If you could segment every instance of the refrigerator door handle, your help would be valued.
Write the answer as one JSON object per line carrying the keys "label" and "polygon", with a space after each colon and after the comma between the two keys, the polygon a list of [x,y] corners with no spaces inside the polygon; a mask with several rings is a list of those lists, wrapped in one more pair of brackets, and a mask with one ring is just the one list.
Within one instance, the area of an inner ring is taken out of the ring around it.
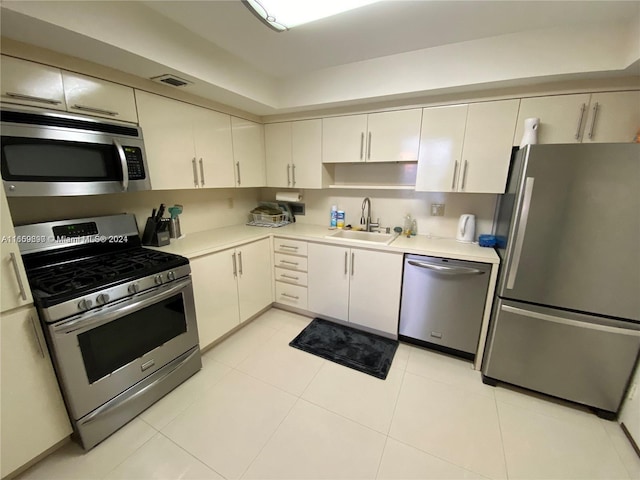
{"label": "refrigerator door handle", "polygon": [[534,177],[527,177],[525,181],[523,199],[518,225],[517,234],[515,240],[513,255],[511,263],[509,267],[506,286],[507,289],[513,289],[517,274],[523,246],[530,207],[534,183]]}
{"label": "refrigerator door handle", "polygon": [[560,324],[610,333],[621,334],[640,337],[640,331],[590,323],[582,321],[568,319],[546,314],[535,312],[514,307],[507,305],[502,305],[500,310],[522,316],[528,317]]}

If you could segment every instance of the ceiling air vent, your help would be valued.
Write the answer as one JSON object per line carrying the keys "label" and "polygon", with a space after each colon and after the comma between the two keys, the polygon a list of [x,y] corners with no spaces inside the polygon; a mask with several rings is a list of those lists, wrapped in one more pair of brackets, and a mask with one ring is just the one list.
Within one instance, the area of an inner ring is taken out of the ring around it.
{"label": "ceiling air vent", "polygon": [[151,80],[161,83],[167,84],[176,87],[183,87],[193,83],[193,82],[183,79],[174,75],[168,74],[158,76],[156,77],[152,77]]}

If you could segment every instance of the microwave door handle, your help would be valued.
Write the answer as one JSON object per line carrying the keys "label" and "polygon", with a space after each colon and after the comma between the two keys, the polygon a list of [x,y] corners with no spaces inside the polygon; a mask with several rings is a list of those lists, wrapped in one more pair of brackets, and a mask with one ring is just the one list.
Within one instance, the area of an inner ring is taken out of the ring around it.
{"label": "microwave door handle", "polygon": [[129,182],[129,176],[127,163],[126,156],[124,150],[122,146],[118,140],[114,139],[113,142],[115,146],[119,156],[121,165],[122,173],[122,187],[123,191],[127,191]]}

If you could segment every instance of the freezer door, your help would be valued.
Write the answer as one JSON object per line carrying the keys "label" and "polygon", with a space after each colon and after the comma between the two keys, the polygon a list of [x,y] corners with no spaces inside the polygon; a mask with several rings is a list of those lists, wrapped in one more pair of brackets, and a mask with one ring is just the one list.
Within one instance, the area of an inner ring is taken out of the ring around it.
{"label": "freezer door", "polygon": [[[500,297],[625,319],[640,320],[640,214],[640,144],[590,144],[586,145],[536,145],[529,147],[518,180],[518,191],[512,211],[505,263],[499,286]],[[514,203],[509,197],[504,200],[505,209]]]}
{"label": "freezer door", "polygon": [[504,300],[499,300],[494,310],[489,341],[482,371],[485,376],[611,412],[618,411],[640,349],[640,324],[571,313]]}

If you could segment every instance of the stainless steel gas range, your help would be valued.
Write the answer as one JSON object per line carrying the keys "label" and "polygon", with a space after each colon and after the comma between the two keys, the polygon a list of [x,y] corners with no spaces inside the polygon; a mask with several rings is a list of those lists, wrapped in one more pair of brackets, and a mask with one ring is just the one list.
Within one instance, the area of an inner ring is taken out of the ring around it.
{"label": "stainless steel gas range", "polygon": [[16,227],[16,234],[36,305],[76,438],[85,450],[93,447],[199,370],[201,366],[192,284],[188,259],[175,255],[142,248],[134,215],[111,216],[42,223]]}

